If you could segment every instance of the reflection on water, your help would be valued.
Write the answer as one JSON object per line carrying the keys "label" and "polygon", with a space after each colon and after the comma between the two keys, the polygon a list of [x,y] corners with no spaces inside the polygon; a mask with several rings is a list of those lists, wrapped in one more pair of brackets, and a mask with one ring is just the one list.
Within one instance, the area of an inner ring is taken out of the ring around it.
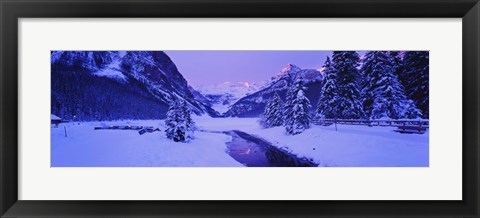
{"label": "reflection on water", "polygon": [[234,130],[233,131],[223,132],[233,137],[232,141],[228,143],[228,154],[241,163],[249,167],[314,167],[319,165],[305,159],[298,158],[294,155],[276,148],[266,141],[240,131]]}

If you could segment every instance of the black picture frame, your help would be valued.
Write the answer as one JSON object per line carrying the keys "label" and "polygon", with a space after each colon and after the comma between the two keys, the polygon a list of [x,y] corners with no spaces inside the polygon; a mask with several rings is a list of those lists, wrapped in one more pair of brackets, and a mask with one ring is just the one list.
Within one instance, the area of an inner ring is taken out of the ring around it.
{"label": "black picture frame", "polygon": [[[370,216],[393,217],[403,216],[456,217],[479,217],[479,151],[478,147],[479,131],[479,99],[480,5],[477,0],[255,0],[120,0],[116,1],[98,0],[0,0],[1,29],[0,118],[0,211],[1,217],[174,217],[299,217]],[[286,18],[301,17],[341,17],[396,18],[400,17],[415,18],[462,18],[463,50],[462,75],[463,109],[463,201],[457,201],[30,201],[18,200],[18,84],[18,18],[63,18],[123,18],[146,17],[207,17],[220,18],[233,17]]]}

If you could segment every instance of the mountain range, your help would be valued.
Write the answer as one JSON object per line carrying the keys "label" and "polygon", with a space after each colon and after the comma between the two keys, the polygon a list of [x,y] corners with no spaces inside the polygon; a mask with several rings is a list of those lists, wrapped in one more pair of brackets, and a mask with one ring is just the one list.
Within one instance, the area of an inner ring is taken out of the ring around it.
{"label": "mountain range", "polygon": [[263,114],[267,102],[272,98],[275,93],[278,93],[282,100],[285,100],[285,96],[290,84],[298,80],[302,80],[307,89],[305,94],[310,101],[312,105],[316,105],[318,101],[320,91],[323,79],[323,74],[319,70],[313,69],[302,69],[292,64],[289,64],[280,71],[277,75],[273,76],[270,81],[263,85],[261,89],[242,98],[235,102],[223,116],[238,117],[257,117]]}
{"label": "mountain range", "polygon": [[194,113],[198,115],[207,114],[213,117],[220,115],[197,96],[193,93],[187,82],[170,58],[163,51],[51,51],[52,89],[52,99],[51,103],[52,113],[65,119],[92,120],[139,119],[153,119],[164,118],[170,101],[174,98],[186,100]]}
{"label": "mountain range", "polygon": [[289,84],[298,79],[303,80],[307,88],[306,95],[314,106],[318,100],[323,75],[319,70],[311,69],[301,69],[293,64],[289,64],[269,80],[255,83],[237,82],[227,82],[214,85],[191,87],[171,59],[163,51],[51,51],[52,86],[51,103],[52,113],[66,120],[80,120],[84,121],[93,120],[142,119],[160,119],[164,118],[170,102],[173,98],[185,100],[195,114],[199,115],[239,117],[257,117],[262,114],[267,101],[277,92],[283,100]]}
{"label": "mountain range", "polygon": [[263,87],[268,81],[256,83],[242,82],[225,82],[217,84],[209,85],[204,85],[196,86],[195,89],[199,91],[203,96],[207,98],[210,103],[211,107],[220,113],[224,113],[229,110],[232,105],[240,99],[253,93],[254,93]]}

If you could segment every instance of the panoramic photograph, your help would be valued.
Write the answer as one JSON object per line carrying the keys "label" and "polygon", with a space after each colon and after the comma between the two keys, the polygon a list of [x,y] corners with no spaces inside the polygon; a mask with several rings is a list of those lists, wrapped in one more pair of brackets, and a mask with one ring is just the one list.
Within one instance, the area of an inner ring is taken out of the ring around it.
{"label": "panoramic photograph", "polygon": [[51,167],[429,167],[429,51],[351,51],[277,50],[273,51],[253,50],[212,50],[120,51],[51,51],[51,160]]}

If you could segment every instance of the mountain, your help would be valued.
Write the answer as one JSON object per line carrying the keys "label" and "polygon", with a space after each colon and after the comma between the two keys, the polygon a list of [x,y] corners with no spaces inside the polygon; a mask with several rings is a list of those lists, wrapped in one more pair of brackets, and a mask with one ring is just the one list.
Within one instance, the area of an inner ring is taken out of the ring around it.
{"label": "mountain", "polygon": [[323,79],[323,75],[319,70],[311,69],[302,69],[292,64],[289,64],[276,75],[272,77],[270,81],[257,91],[246,96],[240,99],[232,105],[228,111],[224,113],[224,116],[237,117],[257,117],[263,114],[267,102],[273,97],[275,93],[278,93],[282,100],[285,101],[285,96],[290,84],[297,80],[302,80],[307,88],[305,94],[310,101],[312,106],[312,110],[315,108],[318,101]]}
{"label": "mountain", "polygon": [[266,83],[264,82],[257,83],[239,82],[225,82],[217,84],[209,85],[205,85],[197,86],[196,89],[204,96],[208,99],[212,108],[221,113],[225,112],[239,99],[257,91]]}
{"label": "mountain", "polygon": [[128,119],[155,119],[164,118],[171,98],[185,99],[194,113],[198,115],[205,114],[212,116],[218,116],[217,112],[201,101],[197,100],[200,96],[195,96],[187,82],[170,58],[164,52],[158,51],[52,51],[51,55],[52,83],[52,99],[51,103],[52,113],[69,120],[105,120]]}
{"label": "mountain", "polygon": [[190,91],[193,95],[196,100],[200,102],[209,107],[212,107],[212,103],[211,99],[208,98],[203,95],[203,94],[196,90],[191,86],[188,87]]}

